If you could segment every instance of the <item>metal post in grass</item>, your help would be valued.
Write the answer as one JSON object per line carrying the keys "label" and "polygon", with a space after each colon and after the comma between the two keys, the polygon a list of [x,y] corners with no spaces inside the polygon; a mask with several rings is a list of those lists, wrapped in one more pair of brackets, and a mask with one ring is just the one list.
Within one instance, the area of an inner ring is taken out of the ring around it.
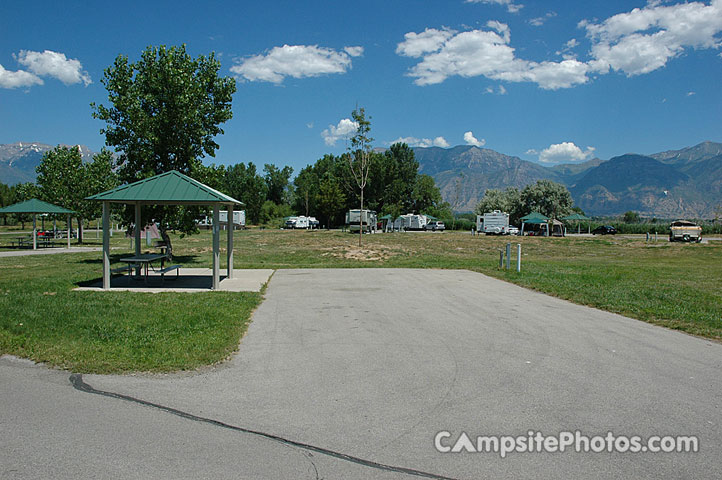
{"label": "metal post in grass", "polygon": [[507,270],[510,269],[511,246],[511,243],[507,243],[506,248],[506,268]]}
{"label": "metal post in grass", "polygon": [[501,250],[498,252],[500,253],[499,266],[500,269],[503,269],[504,261],[504,252],[505,251]]}
{"label": "metal post in grass", "polygon": [[[140,256],[141,252],[141,204],[137,201],[134,206],[134,215],[135,219],[134,232],[134,239],[135,253],[134,251],[136,257]],[[139,262],[136,268],[136,276],[139,277],[141,276],[141,266]]]}
{"label": "metal post in grass", "polygon": [[109,226],[109,203],[104,201],[102,205],[103,247],[103,290],[110,290],[110,266],[109,251],[110,247]]}
{"label": "metal post in grass", "polygon": [[212,286],[213,290],[218,290],[220,282],[219,265],[220,261],[219,242],[219,223],[220,218],[219,211],[219,205],[214,203],[212,230],[213,234],[213,238],[212,242],[213,246],[212,280]]}
{"label": "metal post in grass", "polygon": [[517,272],[520,272],[521,270],[521,244],[517,244]]}
{"label": "metal post in grass", "polygon": [[234,216],[234,205],[232,204],[228,206],[228,210],[227,214],[228,216],[227,245],[227,278],[231,280],[234,276],[233,242],[234,224],[233,220]]}

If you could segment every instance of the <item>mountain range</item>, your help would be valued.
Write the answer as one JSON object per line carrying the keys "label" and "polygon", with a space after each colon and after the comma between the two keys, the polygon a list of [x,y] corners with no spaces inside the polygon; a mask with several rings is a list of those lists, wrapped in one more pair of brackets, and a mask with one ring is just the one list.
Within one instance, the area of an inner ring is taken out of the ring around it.
{"label": "mountain range", "polygon": [[[35,169],[44,154],[55,147],[53,146],[36,142],[18,142],[10,144],[0,144],[0,182],[9,185],[13,185],[19,183],[34,182],[37,175]],[[94,153],[87,146],[79,145],[83,161],[91,161]]]}
{"label": "mountain range", "polygon": [[579,164],[562,164],[549,167],[499,153],[493,150],[473,146],[413,148],[420,167],[420,173],[431,175],[441,190],[443,198],[451,204],[456,211],[472,211],[487,189],[521,188],[542,179],[548,179],[568,186],[576,204],[589,215],[618,215],[631,210],[638,212],[643,216],[669,218],[673,217],[708,218],[715,216],[715,209],[722,207],[722,143],[704,142],[695,146],[648,155],[626,154],[605,161],[597,158]]}
{"label": "mountain range", "polygon": [[[457,212],[472,211],[487,189],[522,188],[541,179],[548,179],[567,185],[576,204],[589,215],[618,215],[631,210],[648,217],[712,218],[722,206],[722,144],[707,141],[691,147],[648,155],[626,154],[605,161],[597,158],[581,163],[545,166],[484,148],[470,146],[414,148],[420,173],[432,176],[440,189],[444,200],[449,202]],[[10,185],[35,181],[36,175],[35,169],[44,153],[55,147],[43,143],[19,142],[0,146],[0,182]],[[92,160],[93,151],[80,145],[84,161]]]}

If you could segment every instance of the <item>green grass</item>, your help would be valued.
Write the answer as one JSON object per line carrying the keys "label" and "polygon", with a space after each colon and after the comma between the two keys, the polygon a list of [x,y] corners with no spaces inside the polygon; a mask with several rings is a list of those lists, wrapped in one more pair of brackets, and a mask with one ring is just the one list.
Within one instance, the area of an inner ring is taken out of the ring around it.
{"label": "green grass", "polygon": [[249,323],[251,313],[261,301],[261,294],[219,292],[197,293],[165,293],[155,294],[120,292],[72,292],[77,283],[97,278],[100,271],[99,253],[83,253],[0,258],[0,353],[8,353],[78,372],[109,373],[135,371],[163,372],[192,369],[221,361],[235,350]]}
{"label": "green grass", "polygon": [[[472,237],[469,233],[458,232],[364,235],[362,248],[358,248],[358,236],[336,231],[305,232],[254,229],[235,233],[235,268],[311,268],[330,267],[363,268],[386,267],[469,269],[576,302],[716,340],[722,339],[722,243],[698,244],[645,243],[643,237],[567,238]],[[254,310],[262,300],[262,294],[221,292],[148,294],[123,292],[78,292],[71,290],[78,284],[100,276],[100,252],[0,258],[0,353],[9,353],[75,371],[101,373],[139,371],[161,372],[190,369],[222,361],[236,349]],[[210,232],[173,240],[177,264],[206,267],[211,265]],[[498,269],[499,250],[508,242],[523,244],[522,273]],[[129,251],[129,241],[121,236],[114,236],[112,255],[114,259]]]}

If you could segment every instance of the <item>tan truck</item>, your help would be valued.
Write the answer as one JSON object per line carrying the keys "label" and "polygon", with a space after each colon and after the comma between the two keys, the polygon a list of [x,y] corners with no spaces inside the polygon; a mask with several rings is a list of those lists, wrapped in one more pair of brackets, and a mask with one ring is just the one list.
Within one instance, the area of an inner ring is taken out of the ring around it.
{"label": "tan truck", "polygon": [[693,222],[682,220],[678,220],[670,223],[670,234],[669,238],[670,242],[679,241],[700,243],[702,239],[702,227]]}

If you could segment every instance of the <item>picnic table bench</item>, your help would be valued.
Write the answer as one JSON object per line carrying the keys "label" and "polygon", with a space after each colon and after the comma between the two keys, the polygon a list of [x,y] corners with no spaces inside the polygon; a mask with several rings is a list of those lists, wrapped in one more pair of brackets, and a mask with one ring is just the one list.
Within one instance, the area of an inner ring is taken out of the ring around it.
{"label": "picnic table bench", "polygon": [[[157,254],[149,253],[123,258],[119,261],[128,263],[130,267],[121,267],[115,270],[127,269],[131,271],[137,268],[142,268],[144,271],[144,281],[147,283],[149,268],[161,275],[161,282],[163,282],[165,274],[176,269],[178,279],[181,265],[171,265],[166,267],[164,263],[167,258],[167,254]],[[152,263],[159,260],[161,261],[160,269],[156,270],[152,267]]]}

